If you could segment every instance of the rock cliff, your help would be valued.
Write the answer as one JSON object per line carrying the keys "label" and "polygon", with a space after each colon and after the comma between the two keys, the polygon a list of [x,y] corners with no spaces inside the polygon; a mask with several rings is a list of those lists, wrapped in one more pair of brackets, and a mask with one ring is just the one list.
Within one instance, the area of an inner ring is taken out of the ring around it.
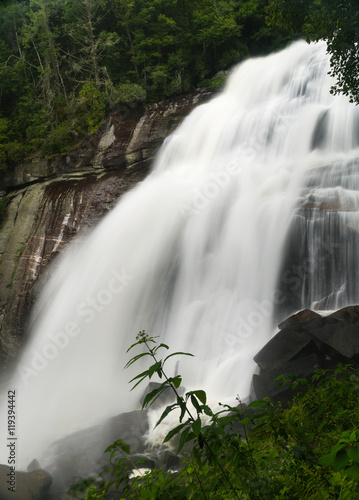
{"label": "rock cliff", "polygon": [[63,155],[47,158],[36,157],[6,173],[0,181],[0,187],[7,206],[0,234],[0,357],[2,367],[14,357],[25,338],[32,306],[49,271],[48,265],[75,236],[79,238],[91,230],[113,206],[122,194],[144,178],[148,172],[157,149],[191,109],[209,99],[212,93],[205,91],[197,92],[141,108],[124,108],[110,113],[97,132],[83,140],[77,147]]}

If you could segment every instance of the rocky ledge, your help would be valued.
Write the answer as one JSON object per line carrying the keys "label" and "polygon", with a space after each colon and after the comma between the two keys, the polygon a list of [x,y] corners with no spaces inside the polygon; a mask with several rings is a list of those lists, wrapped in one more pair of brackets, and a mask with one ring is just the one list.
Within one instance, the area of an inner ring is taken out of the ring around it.
{"label": "rocky ledge", "polygon": [[0,367],[4,366],[17,352],[25,337],[31,308],[43,283],[50,271],[49,264],[75,236],[81,240],[115,204],[121,195],[132,187],[146,176],[159,146],[189,112],[194,107],[208,100],[212,96],[210,91],[195,91],[187,95],[150,105],[144,108],[126,108],[110,113],[98,131],[84,140],[74,149],[65,154],[49,158],[35,158],[7,172],[0,181],[0,190],[6,198],[7,210],[1,225],[0,240]]}

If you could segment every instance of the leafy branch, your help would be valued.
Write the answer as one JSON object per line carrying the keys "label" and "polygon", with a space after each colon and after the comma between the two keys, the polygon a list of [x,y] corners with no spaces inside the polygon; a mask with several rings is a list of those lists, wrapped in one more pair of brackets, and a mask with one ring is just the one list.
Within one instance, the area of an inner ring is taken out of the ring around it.
{"label": "leafy branch", "polygon": [[[209,461],[215,463],[219,468],[224,479],[228,484],[235,497],[240,499],[228,475],[212,449],[208,440],[201,431],[202,427],[201,415],[205,414],[213,419],[214,415],[210,407],[206,404],[207,398],[205,391],[201,390],[190,391],[186,393],[184,398],[179,394],[178,389],[181,385],[182,379],[180,375],[173,377],[168,377],[164,370],[164,366],[167,360],[174,356],[180,355],[193,356],[192,354],[184,352],[179,352],[171,353],[162,360],[158,360],[156,355],[160,349],[170,349],[164,342],[157,345],[155,338],[148,335],[143,329],[137,336],[137,342],[130,346],[127,352],[140,345],[144,344],[147,350],[144,352],[134,356],[125,366],[127,368],[142,358],[149,356],[153,359],[154,363],[149,368],[133,378],[129,383],[137,381],[131,390],[132,390],[148,377],[150,380],[155,373],[160,377],[165,379],[163,383],[145,396],[142,408],[145,408],[153,404],[162,394],[166,389],[170,388],[173,392],[176,398],[176,402],[166,407],[156,424],[156,428],[173,410],[180,409],[179,425],[168,432],[163,442],[167,442],[180,433],[180,438],[177,453],[181,451],[184,445],[189,442],[196,440],[201,450],[205,448],[208,453]],[[195,417],[188,406],[189,400],[196,411]],[[186,415],[187,419],[183,421]]]}

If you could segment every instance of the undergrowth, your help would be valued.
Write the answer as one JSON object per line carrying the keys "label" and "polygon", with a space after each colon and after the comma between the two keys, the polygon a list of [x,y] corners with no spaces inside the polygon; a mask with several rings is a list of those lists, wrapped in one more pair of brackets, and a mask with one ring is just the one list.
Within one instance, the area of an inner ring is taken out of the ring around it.
{"label": "undergrowth", "polygon": [[109,455],[109,465],[98,480],[86,480],[72,488],[72,494],[85,499],[129,499],[178,500],[184,499],[209,500],[282,500],[359,500],[359,378],[357,370],[349,365],[340,365],[332,371],[317,370],[311,381],[284,374],[276,380],[283,385],[290,384],[297,394],[287,408],[272,403],[267,399],[253,402],[246,407],[238,400],[238,406],[221,405],[221,410],[214,412],[207,404],[206,392],[199,390],[187,392],[183,398],[180,394],[181,376],[169,377],[165,371],[165,364],[172,356],[192,354],[184,353],[173,353],[160,358],[158,353],[168,351],[168,345],[158,343],[142,330],[130,350],[141,347],[146,349],[129,360],[127,367],[146,357],[153,361],[150,367],[131,380],[135,386],[156,374],[163,382],[145,397],[143,408],[150,406],[168,388],[173,391],[174,402],[166,407],[157,424],[158,425],[174,410],[180,410],[179,425],[167,434],[164,441],[177,440],[177,453],[182,455],[182,464],[178,471],[155,469],[135,477],[130,477],[142,464],[132,462],[129,446],[120,439],[105,450]]}

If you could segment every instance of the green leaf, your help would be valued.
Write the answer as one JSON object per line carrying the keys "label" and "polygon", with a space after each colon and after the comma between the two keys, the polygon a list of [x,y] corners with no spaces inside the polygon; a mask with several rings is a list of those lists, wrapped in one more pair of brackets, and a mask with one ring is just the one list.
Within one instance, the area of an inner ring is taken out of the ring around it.
{"label": "green leaf", "polygon": [[202,425],[202,423],[199,417],[198,416],[197,420],[192,423],[192,427],[195,437],[198,437],[200,433]]}
{"label": "green leaf", "polygon": [[356,463],[351,466],[345,469],[344,472],[348,477],[352,479],[357,480],[359,479],[359,464]]}
{"label": "green leaf", "polygon": [[251,409],[262,409],[266,404],[267,406],[267,401],[263,400],[257,400],[259,401],[254,401],[252,402],[247,406],[246,410]]}
{"label": "green leaf", "polygon": [[333,454],[327,454],[325,455],[320,457],[318,461],[320,465],[326,466],[330,466],[334,463],[335,455]]}
{"label": "green leaf", "polygon": [[148,370],[145,370],[145,371],[139,374],[132,378],[129,382],[130,383],[134,381],[139,378],[143,377],[147,377],[148,375]]}
{"label": "green leaf", "polygon": [[344,447],[346,446],[346,443],[340,441],[334,445],[329,453],[334,455]]}
{"label": "green leaf", "polygon": [[191,400],[192,404],[196,410],[198,414],[199,413],[202,413],[202,411],[198,402],[197,398],[192,394],[191,396]]}
{"label": "green leaf", "polygon": [[354,461],[355,462],[359,463],[359,448],[357,447],[353,447],[348,449],[347,453],[350,459]]}
{"label": "green leaf", "polygon": [[200,400],[202,404],[206,404],[207,400],[206,392],[202,390],[197,390],[192,392],[194,393],[193,394]]}
{"label": "green leaf", "polygon": [[232,422],[234,420],[233,415],[226,415],[228,416],[224,416],[217,419],[218,423],[222,426],[225,426]]}
{"label": "green leaf", "polygon": [[187,427],[181,434],[181,435],[177,451],[177,453],[179,453],[188,440],[188,436],[190,431],[190,427]]}
{"label": "green leaf", "polygon": [[157,349],[162,348],[164,348],[168,350],[169,348],[169,346],[163,343],[161,343],[157,348]]}
{"label": "green leaf", "polygon": [[137,341],[136,343],[132,344],[126,351],[127,354],[130,350],[132,350],[135,346],[139,345]]}
{"label": "green leaf", "polygon": [[158,387],[153,390],[145,396],[142,406],[142,409],[146,407],[149,403],[152,404],[156,401],[167,388],[167,381],[163,383]]}
{"label": "green leaf", "polygon": [[[118,451],[119,448],[127,454],[131,453],[130,452],[130,446],[125,442],[121,439],[113,443],[108,447],[106,448],[105,453],[107,453],[111,451],[114,452]],[[113,452],[111,455],[112,456]]]}
{"label": "green leaf", "polygon": [[339,471],[343,469],[347,466],[349,462],[349,458],[346,452],[347,451],[341,450],[336,454],[334,461],[334,467],[335,471]]}
{"label": "green leaf", "polygon": [[355,431],[353,431],[350,435],[350,441],[353,442],[357,442],[358,440],[357,436],[357,432]]}
{"label": "green leaf", "polygon": [[250,420],[250,418],[248,417],[246,417],[244,418],[240,420],[239,419],[239,424],[240,422],[243,426],[247,426]]}
{"label": "green leaf", "polygon": [[208,405],[204,405],[202,408],[203,412],[208,416],[213,417],[213,412],[212,410]]}
{"label": "green leaf", "polygon": [[150,379],[152,379],[151,378],[155,372],[159,372],[157,371],[161,370],[161,362],[158,362],[154,364],[148,369],[148,375]]}
{"label": "green leaf", "polygon": [[130,454],[130,446],[127,444],[123,443],[121,446],[121,449],[124,453],[129,454]]}
{"label": "green leaf", "polygon": [[144,352],[144,353],[139,354],[133,357],[125,366],[125,368],[131,367],[130,366],[141,358],[145,356],[149,356],[152,355],[148,352]]}
{"label": "green leaf", "polygon": [[178,375],[172,379],[172,382],[175,388],[178,389],[180,386],[182,382],[182,377],[179,375]]}
{"label": "green leaf", "polygon": [[309,385],[309,383],[307,379],[305,378],[300,378],[302,379],[298,379],[298,383],[300,383],[300,385],[304,385],[305,386]]}
{"label": "green leaf", "polygon": [[143,380],[147,378],[147,374],[141,378],[131,389],[131,391],[135,389]]}
{"label": "green leaf", "polygon": [[164,439],[163,442],[164,443],[168,442],[171,439],[181,431],[182,429],[190,424],[190,422],[188,419],[187,421],[179,425],[170,431],[169,432]]}
{"label": "green leaf", "polygon": [[180,355],[182,355],[194,357],[194,355],[190,353],[182,352],[177,352],[173,353],[167,356],[163,361],[163,366],[167,360],[173,356]]}
{"label": "green leaf", "polygon": [[177,398],[177,402],[181,409],[180,419],[179,417],[179,419],[181,423],[186,412],[187,408],[186,404],[182,398]]}
{"label": "green leaf", "polygon": [[177,402],[176,404],[175,402],[174,404],[167,406],[163,412],[160,418],[157,422],[155,426],[156,427],[161,423],[172,410],[178,406]]}

